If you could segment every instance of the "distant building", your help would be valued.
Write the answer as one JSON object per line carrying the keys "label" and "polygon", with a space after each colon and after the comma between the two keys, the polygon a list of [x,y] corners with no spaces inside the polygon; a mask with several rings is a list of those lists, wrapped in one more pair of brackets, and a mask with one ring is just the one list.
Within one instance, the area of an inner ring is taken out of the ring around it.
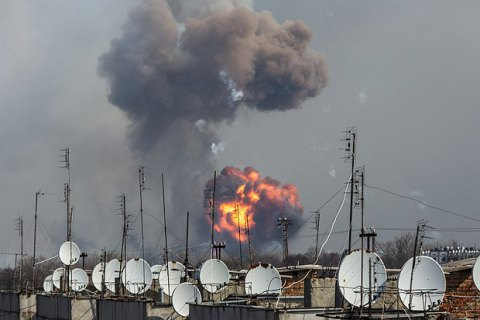
{"label": "distant building", "polygon": [[480,254],[480,250],[475,247],[459,247],[447,246],[442,248],[436,248],[429,250],[422,251],[422,255],[425,255],[430,257],[437,261],[440,265],[441,264],[478,257]]}

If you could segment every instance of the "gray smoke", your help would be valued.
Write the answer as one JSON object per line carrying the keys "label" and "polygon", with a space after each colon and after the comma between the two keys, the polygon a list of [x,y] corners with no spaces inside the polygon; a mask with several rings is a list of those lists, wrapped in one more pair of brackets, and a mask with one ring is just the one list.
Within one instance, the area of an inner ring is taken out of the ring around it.
{"label": "gray smoke", "polygon": [[250,10],[251,2],[243,0],[169,0],[144,1],[130,13],[121,37],[112,41],[110,50],[99,58],[99,74],[107,80],[110,88],[108,96],[110,102],[124,111],[131,121],[131,148],[143,155],[161,148],[159,161],[170,176],[173,198],[173,211],[178,212],[188,210],[200,211],[202,199],[193,188],[198,188],[201,195],[205,180],[199,181],[212,173],[213,169],[211,147],[219,142],[214,125],[224,121],[233,121],[238,107],[242,106],[263,111],[297,109],[306,98],[317,96],[327,81],[324,55],[308,48],[312,32],[300,21],[288,21],[280,26],[268,12],[257,13]]}

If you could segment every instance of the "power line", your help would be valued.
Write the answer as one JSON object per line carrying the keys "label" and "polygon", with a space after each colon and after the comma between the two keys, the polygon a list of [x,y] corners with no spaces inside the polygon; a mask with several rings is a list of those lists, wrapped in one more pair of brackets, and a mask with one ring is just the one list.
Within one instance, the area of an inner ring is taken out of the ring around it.
{"label": "power line", "polygon": [[402,195],[388,190],[384,188],[367,185],[365,185],[366,187],[384,192],[395,196],[413,201],[421,204],[428,208],[436,210],[445,213],[459,217],[461,217],[465,219],[477,222],[480,222],[480,220],[461,214],[455,212],[430,205],[424,202],[409,196]]}

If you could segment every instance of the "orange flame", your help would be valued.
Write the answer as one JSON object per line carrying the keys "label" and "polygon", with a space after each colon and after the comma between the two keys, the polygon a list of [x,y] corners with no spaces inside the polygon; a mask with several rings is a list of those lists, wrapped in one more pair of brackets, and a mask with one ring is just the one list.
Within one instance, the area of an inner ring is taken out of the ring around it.
{"label": "orange flame", "polygon": [[[281,215],[290,214],[291,212],[302,213],[303,209],[299,201],[299,197],[297,188],[293,184],[283,185],[276,180],[269,178],[262,178],[259,172],[250,167],[241,170],[233,167],[226,167],[222,172],[222,177],[218,179],[219,183],[223,182],[232,189],[228,193],[221,195],[217,201],[218,212],[217,219],[215,226],[215,231],[219,233],[227,232],[232,238],[244,242],[248,239],[245,232],[248,222],[248,228],[252,231],[260,221],[271,221],[273,225],[275,217],[272,215]],[[239,236],[239,227],[241,231]],[[260,232],[266,232],[265,229]]]}

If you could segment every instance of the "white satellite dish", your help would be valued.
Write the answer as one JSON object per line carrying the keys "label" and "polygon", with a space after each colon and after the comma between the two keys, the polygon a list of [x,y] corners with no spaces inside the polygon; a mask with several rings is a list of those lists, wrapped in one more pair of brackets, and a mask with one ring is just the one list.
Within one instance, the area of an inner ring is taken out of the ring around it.
{"label": "white satellite dish", "polygon": [[87,274],[83,269],[79,268],[74,268],[70,273],[70,287],[73,291],[78,292],[85,290],[88,285],[89,280]]}
{"label": "white satellite dish", "polygon": [[125,286],[126,290],[133,294],[141,294],[145,292],[150,288],[153,278],[150,266],[147,262],[141,259],[132,259],[128,261],[122,274],[122,280]]}
{"label": "white satellite dish", "polygon": [[281,278],[279,273],[277,269],[273,266],[269,264],[264,264],[260,263],[257,265],[252,267],[248,272],[245,278],[245,290],[246,294],[253,295],[259,295],[280,294],[282,286]]}
{"label": "white satellite dish", "polygon": [[219,291],[223,287],[228,284],[230,279],[230,275],[228,267],[221,260],[215,259],[211,259],[204,262],[200,270],[200,281],[202,285],[205,290],[211,293],[215,293]]}
{"label": "white satellite dish", "polygon": [[151,265],[151,270],[153,278],[153,280],[157,280],[158,282],[159,278],[159,274],[163,266],[161,265],[153,265],[152,267]]}
{"label": "white satellite dish", "polygon": [[102,278],[104,275],[105,262],[99,262],[94,268],[91,276],[92,282],[95,287],[98,291],[102,291]]}
{"label": "white satellite dish", "polygon": [[48,275],[45,279],[43,283],[43,288],[45,293],[51,293],[53,291],[54,287],[53,282],[52,275]]}
{"label": "white satellite dish", "polygon": [[173,292],[172,299],[172,304],[174,309],[180,316],[187,317],[189,314],[189,303],[195,303],[197,304],[202,302],[201,294],[198,288],[191,283],[185,282],[177,286]]}
{"label": "white satellite dish", "polygon": [[57,289],[61,289],[62,283],[61,279],[64,275],[65,273],[65,269],[62,267],[55,269],[52,275],[52,280],[53,284]]}
{"label": "white satellite dish", "polygon": [[110,261],[106,264],[105,271],[105,287],[110,291],[117,294],[116,289],[116,279],[120,279],[121,277],[121,273],[125,264],[124,262],[121,263],[118,259],[114,259]]}
{"label": "white satellite dish", "polygon": [[387,274],[385,266],[380,257],[375,253],[364,250],[354,250],[343,258],[338,271],[338,283],[343,297],[352,305],[357,307],[364,306],[378,299],[386,284],[387,278]]}
{"label": "white satellite dish", "polygon": [[398,291],[400,298],[405,306],[412,311],[423,311],[435,309],[440,305],[444,297],[446,286],[446,282],[444,273],[440,265],[433,259],[427,256],[419,256],[415,258],[415,265],[412,273],[413,259],[412,257],[403,265],[398,278]]}
{"label": "white satellite dish", "polygon": [[[163,266],[159,274],[159,284],[162,289],[166,295],[171,296],[176,287],[180,284],[185,275],[185,266],[178,262],[173,261],[169,261],[168,264]],[[168,274],[167,271],[167,265],[168,267]]]}
{"label": "white satellite dish", "polygon": [[472,277],[475,285],[480,291],[480,255],[476,260],[472,269]]}
{"label": "white satellite dish", "polygon": [[74,265],[79,260],[80,256],[80,250],[78,246],[73,242],[69,241],[65,241],[61,246],[59,250],[59,257],[63,264],[68,265]]}

